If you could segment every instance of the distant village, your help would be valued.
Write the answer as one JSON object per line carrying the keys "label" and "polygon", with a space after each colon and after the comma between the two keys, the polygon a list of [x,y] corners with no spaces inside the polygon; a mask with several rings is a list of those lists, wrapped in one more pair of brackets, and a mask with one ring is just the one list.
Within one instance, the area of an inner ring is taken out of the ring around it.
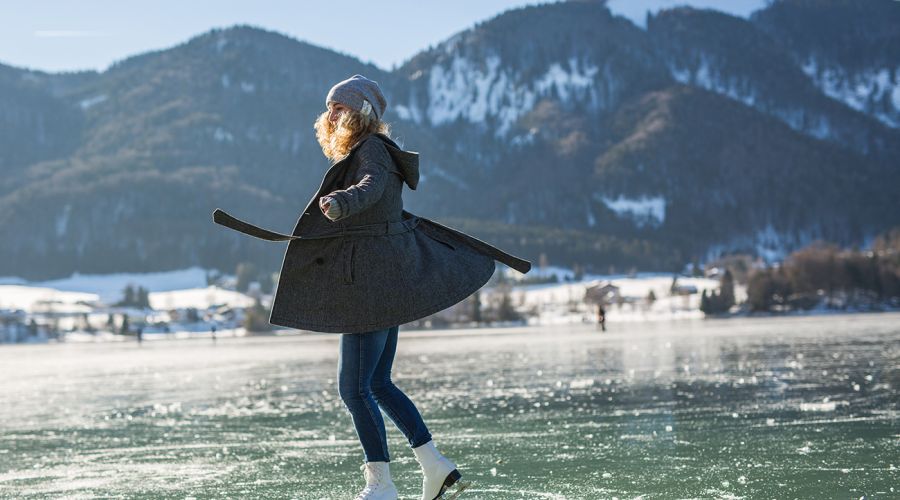
{"label": "distant village", "polygon": [[[96,294],[25,285],[0,285],[0,343],[29,343],[79,341],[130,340],[254,335],[279,333],[268,321],[269,309],[273,296],[270,282],[241,280],[239,276],[215,276],[205,287],[153,292],[139,284],[141,275],[135,274],[119,293],[118,300],[103,300]],[[701,291],[718,286],[717,279],[702,277],[674,278],[670,275],[622,275],[614,278],[585,276],[569,269],[547,266],[537,267],[525,277],[498,264],[498,270],[487,284],[465,300],[438,313],[404,325],[405,329],[417,329],[576,322],[600,322],[599,312],[623,319],[630,315],[651,313],[665,303],[666,315],[697,316]]]}
{"label": "distant village", "polygon": [[[546,325],[572,323],[596,323],[601,331],[624,322],[684,319],[751,314],[808,313],[835,311],[854,312],[900,310],[900,229],[875,242],[872,250],[844,250],[832,245],[816,243],[792,253],[783,262],[772,265],[746,255],[725,256],[705,266],[689,265],[680,273],[639,273],[634,270],[618,275],[613,268],[602,276],[550,265],[544,254],[526,276],[499,264],[491,280],[468,298],[433,315],[403,325],[404,329],[483,327],[503,325]],[[239,264],[234,276],[198,269],[160,273],[79,277],[63,282],[0,284],[0,343],[80,342],[190,338],[303,333],[296,330],[275,328],[268,321],[277,275],[257,271],[253,264]]]}

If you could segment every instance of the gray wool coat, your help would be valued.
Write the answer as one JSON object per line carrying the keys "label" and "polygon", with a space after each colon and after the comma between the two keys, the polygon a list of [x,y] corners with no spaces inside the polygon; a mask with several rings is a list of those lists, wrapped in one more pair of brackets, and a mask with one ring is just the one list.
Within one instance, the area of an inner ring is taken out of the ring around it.
{"label": "gray wool coat", "polygon": [[[290,236],[269,231],[239,220],[218,209],[213,213],[215,222],[256,237],[272,241],[288,241],[269,321],[274,325],[328,333],[359,333],[382,329],[420,319],[458,303],[483,286],[494,273],[495,259],[523,273],[530,271],[531,263],[511,255],[481,240],[403,209],[401,195],[404,182],[410,189],[416,189],[419,178],[418,153],[402,150],[393,140],[381,134],[370,134],[356,143],[348,154],[328,169],[319,188],[299,218]],[[319,198],[331,195],[341,207],[340,218],[330,221],[318,207]]]}

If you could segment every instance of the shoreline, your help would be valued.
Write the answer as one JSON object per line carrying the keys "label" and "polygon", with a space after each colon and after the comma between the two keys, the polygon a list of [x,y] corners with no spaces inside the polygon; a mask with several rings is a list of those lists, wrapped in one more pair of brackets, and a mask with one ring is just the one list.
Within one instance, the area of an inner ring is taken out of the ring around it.
{"label": "shoreline", "polygon": [[[680,323],[686,321],[710,320],[719,321],[733,319],[756,319],[831,316],[850,316],[900,313],[900,308],[886,308],[879,310],[816,309],[804,311],[764,312],[740,312],[720,315],[694,316],[672,316],[641,320],[630,319],[623,321],[607,320],[608,331],[598,334],[608,334],[615,333],[615,325],[656,324],[667,322]],[[215,340],[209,332],[178,331],[169,333],[145,333],[142,342],[181,341],[202,341],[207,342],[235,338],[259,339],[268,338],[304,338],[315,339],[330,338],[341,334],[290,329],[286,328],[273,330],[268,332],[248,332],[243,328],[217,330]],[[446,334],[469,335],[514,333],[526,329],[539,329],[543,327],[558,327],[590,325],[599,326],[596,321],[572,321],[549,322],[501,322],[483,325],[460,324],[437,328],[412,328],[400,330],[407,336],[416,337],[442,333]],[[140,345],[134,336],[127,336],[105,332],[90,334],[82,332],[70,332],[65,335],[73,337],[66,339],[38,339],[31,341],[15,343],[0,343],[0,346],[71,345],[119,343]]]}

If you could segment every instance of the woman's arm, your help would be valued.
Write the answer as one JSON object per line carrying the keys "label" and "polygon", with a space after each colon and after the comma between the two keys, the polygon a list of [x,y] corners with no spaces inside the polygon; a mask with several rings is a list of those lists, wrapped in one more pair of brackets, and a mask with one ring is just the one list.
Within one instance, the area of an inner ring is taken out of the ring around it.
{"label": "woman's arm", "polygon": [[[386,150],[378,139],[367,141],[359,150],[361,164],[353,180],[354,184],[345,189],[336,190],[320,198],[319,203],[320,208],[325,216],[332,221],[337,221],[361,212],[372,205],[380,199],[383,193],[389,174],[385,160],[390,161]],[[384,150],[382,155],[380,151],[372,151],[376,148]]]}

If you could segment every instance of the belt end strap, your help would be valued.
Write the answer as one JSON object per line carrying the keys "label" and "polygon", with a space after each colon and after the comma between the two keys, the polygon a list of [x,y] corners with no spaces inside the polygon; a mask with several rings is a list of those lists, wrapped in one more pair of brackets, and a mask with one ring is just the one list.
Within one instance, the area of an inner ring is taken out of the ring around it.
{"label": "belt end strap", "polygon": [[256,226],[236,218],[221,209],[216,208],[213,213],[213,221],[216,223],[245,234],[269,241],[284,241],[296,239],[296,237],[286,235],[265,229]]}

